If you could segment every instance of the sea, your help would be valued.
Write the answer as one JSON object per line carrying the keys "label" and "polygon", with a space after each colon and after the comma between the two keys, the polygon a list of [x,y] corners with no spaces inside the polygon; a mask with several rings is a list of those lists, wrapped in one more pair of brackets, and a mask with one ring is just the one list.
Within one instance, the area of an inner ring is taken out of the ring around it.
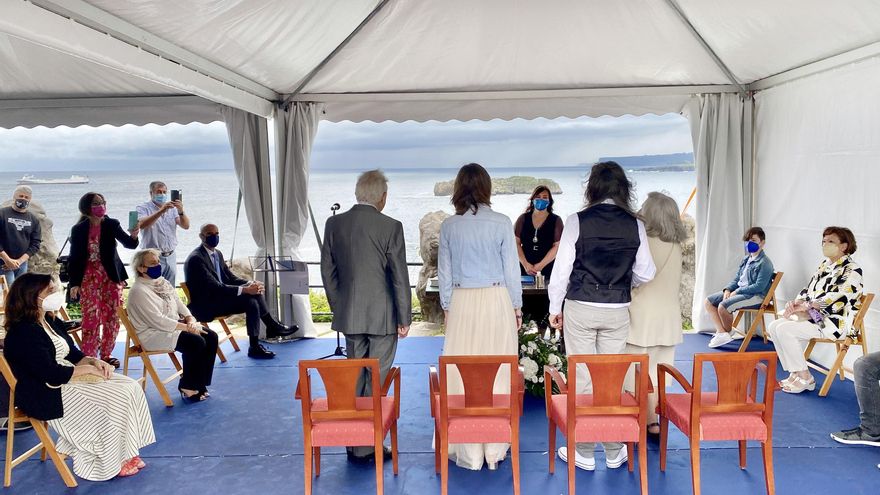
{"label": "sea", "polygon": [[[79,199],[85,192],[96,191],[105,196],[109,215],[127,225],[128,212],[149,199],[148,184],[154,180],[163,180],[170,189],[181,189],[185,208],[192,222],[190,230],[179,230],[178,262],[184,261],[188,253],[199,245],[198,230],[201,224],[210,222],[218,225],[221,237],[220,248],[227,257],[244,258],[255,255],[257,247],[252,237],[243,206],[236,226],[238,184],[233,170],[146,172],[142,170],[102,171],[74,171],[90,178],[90,183],[63,185],[49,184],[33,185],[33,199],[43,206],[54,223],[53,234],[60,247],[79,216],[77,205]],[[385,171],[389,181],[388,201],[384,213],[403,222],[408,261],[420,264],[419,245],[419,222],[426,213],[435,211],[454,212],[448,197],[434,196],[433,189],[436,182],[454,179],[457,169],[390,169]],[[554,212],[565,218],[583,207],[584,183],[588,167],[554,167],[537,166],[529,168],[488,168],[492,177],[528,176],[554,180],[561,186],[562,194],[554,195]],[[334,203],[339,203],[343,212],[356,203],[353,191],[359,171],[312,170],[308,192],[320,235]],[[696,183],[695,171],[629,171],[628,175],[634,184],[639,205],[651,191],[662,191],[671,196],[683,207]],[[514,221],[528,205],[528,194],[493,195],[493,209],[508,216]],[[320,247],[311,225],[304,237],[300,250],[302,260],[320,261]],[[22,173],[0,172],[0,198],[4,189],[10,196]],[[43,172],[36,175],[40,178],[67,178],[72,172]],[[316,265],[310,268],[310,284],[320,285],[320,274]],[[124,262],[129,261],[133,251],[120,247],[120,255]],[[415,284],[418,267],[411,267],[411,282]]]}

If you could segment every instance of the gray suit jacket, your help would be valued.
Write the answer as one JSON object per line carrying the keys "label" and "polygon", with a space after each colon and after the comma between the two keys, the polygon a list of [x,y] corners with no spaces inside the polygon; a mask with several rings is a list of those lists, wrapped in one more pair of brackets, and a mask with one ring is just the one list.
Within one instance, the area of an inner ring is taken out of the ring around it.
{"label": "gray suit jacket", "polygon": [[321,259],[321,272],[324,286],[333,315],[332,329],[347,334],[389,335],[397,332],[398,325],[409,325],[411,321],[411,294],[402,224],[368,205],[355,205],[349,211],[328,219],[325,228]]}

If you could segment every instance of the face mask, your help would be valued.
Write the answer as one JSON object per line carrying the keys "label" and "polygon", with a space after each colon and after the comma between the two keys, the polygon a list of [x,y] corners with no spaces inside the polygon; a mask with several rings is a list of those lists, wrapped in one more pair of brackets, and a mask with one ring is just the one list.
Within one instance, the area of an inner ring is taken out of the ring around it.
{"label": "face mask", "polygon": [[14,203],[16,208],[22,210],[26,210],[29,205],[29,201],[24,199],[16,199]]}
{"label": "face mask", "polygon": [[167,202],[168,202],[168,195],[166,194],[155,194],[153,197],[153,201],[158,204],[163,204]]}
{"label": "face mask", "polygon": [[219,234],[215,235],[209,235],[205,237],[205,241],[206,245],[207,245],[213,249],[214,248],[219,245],[219,241],[220,239]]}
{"label": "face mask", "polygon": [[537,198],[533,200],[533,205],[535,209],[543,211],[544,210],[548,208],[549,204],[549,200],[545,199]]}
{"label": "face mask", "polygon": [[156,266],[147,267],[146,274],[148,276],[152,279],[158,279],[162,274],[162,269],[161,265],[154,265]]}
{"label": "face mask", "polygon": [[822,251],[824,256],[828,258],[833,258],[839,254],[839,249],[838,245],[830,243],[825,243],[822,247]]}
{"label": "face mask", "polygon": [[93,216],[100,218],[105,216],[106,212],[106,206],[102,205],[100,206],[92,206],[91,208],[91,212]]}
{"label": "face mask", "polygon": [[759,244],[753,241],[748,241],[745,246],[747,251],[747,252],[752,254],[757,252],[761,249],[760,248]]}
{"label": "face mask", "polygon": [[42,310],[48,312],[55,312],[59,310],[64,304],[65,300],[63,293],[59,292],[55,292],[44,298],[43,298],[41,306]]}

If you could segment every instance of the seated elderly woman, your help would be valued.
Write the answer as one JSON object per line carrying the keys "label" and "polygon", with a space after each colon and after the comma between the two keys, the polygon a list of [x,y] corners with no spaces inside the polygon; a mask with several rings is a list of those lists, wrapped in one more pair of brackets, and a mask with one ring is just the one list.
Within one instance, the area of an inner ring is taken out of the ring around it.
{"label": "seated elderly woman", "polygon": [[815,380],[808,370],[808,366],[804,356],[804,345],[812,338],[844,338],[852,329],[852,322],[858,310],[859,301],[863,291],[862,270],[851,257],[857,247],[854,235],[848,228],[831,226],[823,230],[822,247],[824,259],[806,287],[786,306],[783,319],[776,320],[769,325],[768,332],[772,338],[782,366],[791,375],[779,383],[785,393],[798,393],[815,390]]}
{"label": "seated elderly woman", "polygon": [[46,421],[59,435],[56,450],[73,458],[73,470],[79,477],[93,481],[103,481],[117,476],[131,476],[146,465],[139,457],[139,449],[156,441],[143,390],[137,382],[125,376],[113,373],[114,368],[106,362],[85,355],[75,346],[61,324],[54,328],[49,322],[58,323],[54,316],[64,302],[64,296],[49,275],[28,273],[15,280],[8,294],[5,321],[6,336],[4,354],[16,378],[16,405],[31,417]]}
{"label": "seated elderly woman", "polygon": [[185,403],[204,401],[209,395],[206,387],[211,384],[218,343],[217,334],[199,324],[179,297],[174,286],[161,276],[162,269],[159,259],[160,251],[153,249],[140,250],[134,255],[131,265],[137,275],[128,297],[127,309],[129,318],[146,350],[175,350],[181,352],[183,359],[183,371],[178,388]]}

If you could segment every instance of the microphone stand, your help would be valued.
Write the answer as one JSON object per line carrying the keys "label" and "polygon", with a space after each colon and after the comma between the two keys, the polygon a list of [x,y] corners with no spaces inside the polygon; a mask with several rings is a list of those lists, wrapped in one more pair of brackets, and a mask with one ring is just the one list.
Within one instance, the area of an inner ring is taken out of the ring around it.
{"label": "microphone stand", "polygon": [[[337,345],[333,353],[322,357],[318,358],[320,360],[337,357],[346,357],[346,349],[341,346],[341,340],[340,333],[342,332],[336,331],[336,337]],[[340,209],[339,203],[334,203],[331,207],[332,216],[335,216],[336,212]],[[320,239],[319,237],[319,245],[320,243]]]}

